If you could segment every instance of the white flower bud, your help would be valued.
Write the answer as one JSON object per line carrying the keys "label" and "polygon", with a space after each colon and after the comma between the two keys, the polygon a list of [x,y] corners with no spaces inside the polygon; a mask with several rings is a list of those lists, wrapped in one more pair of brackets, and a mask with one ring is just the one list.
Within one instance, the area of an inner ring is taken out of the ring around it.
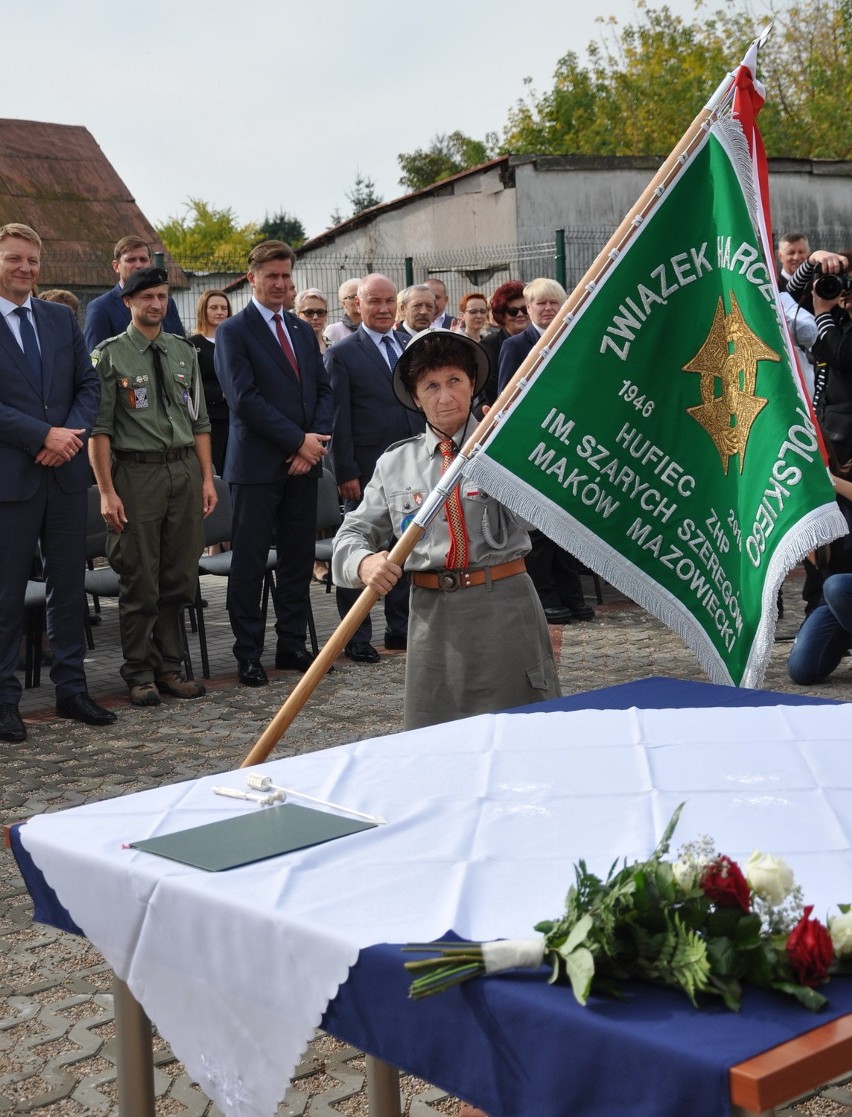
{"label": "white flower bud", "polygon": [[695,866],[692,861],[680,860],[673,863],[672,868],[673,875],[676,883],[683,891],[688,892],[692,890],[697,884],[697,874]]}
{"label": "white flower bud", "polygon": [[794,886],[794,876],[790,866],[780,858],[755,850],[745,865],[744,874],[749,885],[756,894],[775,906],[781,904],[789,894]]}
{"label": "white flower bud", "polygon": [[832,917],[829,921],[828,927],[831,937],[835,953],[838,958],[852,955],[852,911]]}

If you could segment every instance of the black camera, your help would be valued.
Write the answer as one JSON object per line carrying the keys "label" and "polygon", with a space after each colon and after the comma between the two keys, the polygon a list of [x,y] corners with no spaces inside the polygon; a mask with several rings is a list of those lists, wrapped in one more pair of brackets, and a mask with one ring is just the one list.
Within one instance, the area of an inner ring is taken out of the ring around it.
{"label": "black camera", "polygon": [[821,269],[818,264],[817,269],[818,274],[813,283],[813,291],[820,298],[826,301],[831,301],[838,298],[842,294],[852,289],[852,278],[844,271],[837,274],[833,273],[822,274]]}

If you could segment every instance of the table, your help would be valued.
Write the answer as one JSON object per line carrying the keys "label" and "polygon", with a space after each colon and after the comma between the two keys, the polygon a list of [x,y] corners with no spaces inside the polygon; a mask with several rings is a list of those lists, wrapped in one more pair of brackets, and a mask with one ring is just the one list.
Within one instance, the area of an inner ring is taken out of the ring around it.
{"label": "table", "polygon": [[[586,770],[590,758],[608,743],[596,740],[593,751],[573,741],[556,750],[541,738],[544,724],[588,732],[619,723],[658,733],[668,716],[641,712],[668,706],[787,706],[786,711],[744,709],[740,715],[710,708],[705,719],[689,718],[690,732],[698,734],[689,757],[709,756],[707,744],[700,739],[705,726],[732,732],[740,722],[749,728],[743,751],[754,744],[759,755],[762,724],[781,742],[762,749],[765,773],[776,770],[776,756],[785,758],[792,784],[784,796],[760,794],[767,803],[759,821],[769,835],[764,847],[783,855],[787,848],[774,842],[772,798],[819,816],[830,798],[834,817],[852,817],[848,779],[832,774],[830,741],[808,741],[810,764],[828,778],[820,784],[802,769],[798,738],[807,737],[809,724],[848,718],[848,707],[796,712],[795,707],[812,703],[792,697],[666,680],[651,680],[548,703],[549,714],[539,707],[493,719],[472,719],[462,724],[464,739],[456,742],[451,767],[459,776],[459,799],[444,798],[441,826],[404,798],[407,779],[424,803],[437,788],[440,748],[433,730],[417,732],[263,766],[264,770],[287,771],[287,779],[325,772],[326,783],[302,785],[307,790],[387,815],[395,823],[380,834],[373,831],[356,856],[354,844],[342,858],[343,843],[308,861],[308,867],[322,866],[324,878],[343,888],[356,863],[360,890],[380,909],[389,890],[401,889],[402,908],[415,906],[420,887],[408,888],[406,875],[420,879],[421,864],[386,867],[383,858],[412,832],[434,843],[433,862],[446,858],[442,877],[456,889],[454,905],[445,903],[446,887],[428,895],[424,912],[377,910],[377,926],[404,930],[399,939],[437,937],[452,924],[471,937],[525,934],[534,920],[554,914],[571,876],[570,864],[600,842],[593,811],[583,815],[584,798],[572,799],[572,810],[582,817],[583,843],[544,860],[555,822],[552,802],[528,787],[518,790],[520,773],[530,773],[529,783],[541,782],[541,760],[574,761],[566,769],[574,783],[595,782]],[[739,1017],[709,1012],[696,1013],[666,990],[639,989],[627,1007],[606,1003],[586,1010],[574,1005],[568,991],[548,989],[534,974],[490,979],[416,1005],[405,1000],[405,979],[396,947],[370,944],[369,913],[356,912],[341,940],[329,942],[330,957],[360,955],[319,976],[329,999],[349,974],[327,1011],[323,1025],[335,1035],[483,1106],[494,1117],[522,1111],[529,1117],[559,1112],[547,1101],[549,1089],[579,1091],[571,1112],[606,1112],[626,1103],[612,1098],[618,1076],[584,1053],[581,1075],[571,1074],[572,1061],[543,1039],[569,1028],[575,1064],[585,1035],[596,1037],[585,1047],[603,1052],[609,1042],[622,1069],[632,1065],[624,1044],[634,1045],[636,1076],[631,1072],[629,1102],[636,1113],[637,1090],[648,1092],[649,1112],[715,1117],[729,1109],[729,1099],[756,1112],[778,1102],[762,1091],[769,1079],[758,1067],[758,1086],[751,1093],[728,1076],[728,1068],[773,1046],[820,1022],[776,998],[754,999]],[[75,826],[103,828],[110,805],[92,805],[53,816],[50,824],[32,828],[48,831],[46,840],[33,833],[26,837],[38,864],[80,862],[87,878],[105,874],[93,888],[128,886],[122,879],[130,869],[130,895],[141,900],[133,949],[113,940],[111,927],[90,926],[85,881],[77,895],[67,895],[67,884],[57,882],[59,894],[119,974],[127,979],[143,1003],[155,1003],[153,1014],[167,1039],[174,1024],[168,1005],[164,1029],[156,987],[165,963],[160,941],[166,934],[189,935],[201,960],[217,949],[217,928],[237,926],[254,941],[271,906],[278,943],[316,935],[319,924],[333,941],[338,928],[328,925],[329,907],[318,921],[303,927],[285,902],[289,890],[298,899],[303,878],[285,871],[283,900],[259,908],[256,894],[271,881],[270,870],[241,869],[224,883],[193,871],[171,872],[136,853],[134,867],[90,836],[74,834]],[[646,780],[630,763],[643,755],[670,781],[673,773],[690,783],[679,741],[667,741],[656,753],[641,742],[604,756],[616,794],[624,798],[617,850],[630,858],[649,853],[647,826],[637,828],[636,821],[650,803],[659,830],[684,787],[644,787]],[[232,1072],[214,1081],[216,1066],[199,1066],[197,1054],[186,1055],[172,1039],[176,1055],[183,1059],[218,1103],[246,1112],[262,1112],[270,1093],[255,1090],[255,1076],[273,1072],[252,1062],[243,1075]],[[828,849],[800,850],[806,876],[816,873],[828,855],[838,861],[831,873],[834,900],[852,895],[847,836],[824,830],[819,838]],[[811,1079],[797,1079],[792,1094],[808,1088],[852,1066],[846,1024],[830,1024],[828,1063],[825,1034],[816,1037],[823,1054],[808,1069]],[[696,822],[710,815],[724,821],[731,835],[746,843],[754,837],[736,828],[756,812],[719,811],[724,804],[718,789],[694,794]],[[173,788],[161,822],[176,814],[206,820],[208,806],[198,807],[205,780]],[[461,832],[473,855],[483,842],[486,858],[467,857],[460,874],[457,847],[441,849],[444,822],[458,824],[454,812],[462,818]],[[356,787],[372,784],[379,770],[396,763],[395,785],[402,790],[383,801],[377,789],[359,800],[353,797]],[[240,969],[238,981],[207,992],[209,1015],[231,1012],[228,999],[242,990],[250,972]],[[251,1000],[247,1017],[268,1036],[284,1014]],[[482,768],[489,767],[489,796],[470,812],[471,796],[463,794],[467,778],[482,782]],[[852,1012],[850,982],[836,981],[830,986],[834,1013]],[[514,835],[523,833],[536,850],[516,864],[509,857]],[[123,819],[146,806],[157,792],[120,799]],[[288,1036],[266,1061],[285,1063],[303,1038]],[[714,1039],[698,1039],[699,1052],[683,1050],[682,1037],[709,1027]],[[508,901],[487,869],[496,863],[508,883]],[[648,1075],[648,1041],[662,1043],[662,1052]],[[738,761],[717,743],[713,750],[734,771]],[[246,896],[232,897],[238,876],[250,882]],[[513,741],[532,729],[532,741],[519,753]],[[379,1075],[387,1104],[393,1105],[393,1085]],[[192,973],[177,975],[188,983],[190,1000],[198,994]],[[522,816],[539,808],[543,811],[532,829]],[[762,778],[744,765],[739,782]],[[515,1037],[531,1032],[534,1042],[526,1048]],[[421,751],[428,743],[433,764],[424,766]],[[632,711],[594,715],[581,711],[594,709]],[[690,1091],[687,1104],[679,1098],[685,1082]],[[734,857],[751,852],[724,845]],[[370,873],[379,878],[380,887],[371,890]],[[704,1059],[709,1051],[716,1054],[709,1070]],[[703,1076],[697,1099],[694,1074]],[[179,910],[178,926],[167,917]],[[688,1065],[688,1074],[681,1074],[676,1064]],[[501,818],[501,828],[493,827],[495,813]],[[794,844],[804,842],[797,829]],[[513,925],[520,906],[519,928]],[[551,754],[538,751],[547,743]],[[640,795],[630,789],[643,784]]]}

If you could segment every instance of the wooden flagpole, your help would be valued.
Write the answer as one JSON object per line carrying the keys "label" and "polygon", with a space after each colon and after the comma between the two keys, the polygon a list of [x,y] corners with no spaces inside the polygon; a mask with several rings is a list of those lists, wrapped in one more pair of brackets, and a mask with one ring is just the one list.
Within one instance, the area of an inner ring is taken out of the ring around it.
{"label": "wooden flagpole", "polygon": [[[431,519],[445,502],[466,462],[501,420],[503,410],[512,402],[530,374],[534,372],[553,344],[569,326],[576,312],[590,296],[599,281],[615,263],[648,214],[659,202],[669,185],[679,174],[684,163],[719,110],[733,95],[735,73],[729,73],[681,139],[566,301],[558,314],[463,447],[438,487],[423,504],[430,514],[425,523],[421,511],[389,553],[390,560],[402,566],[426,530]],[[367,588],[362,593],[254,745],[241,766],[246,767],[263,762],[289,727],[328,670],[379,598],[376,592]]]}

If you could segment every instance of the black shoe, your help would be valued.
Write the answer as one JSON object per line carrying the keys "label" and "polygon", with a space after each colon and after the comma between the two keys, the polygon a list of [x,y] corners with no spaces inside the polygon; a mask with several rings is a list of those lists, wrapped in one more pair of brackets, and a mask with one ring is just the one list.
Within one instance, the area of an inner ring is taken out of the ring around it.
{"label": "black shoe", "polygon": [[559,625],[570,624],[573,618],[572,611],[566,607],[545,607],[543,611],[548,624],[553,625]]}
{"label": "black shoe", "polygon": [[103,726],[111,724],[117,720],[114,712],[98,705],[86,692],[81,692],[56,701],[56,714],[61,717],[77,720],[93,726]]}
{"label": "black shoe", "polygon": [[315,657],[305,650],[300,650],[296,651],[276,651],[275,665],[278,670],[294,670],[305,674],[314,661]]}
{"label": "black shoe", "polygon": [[384,633],[384,647],[388,650],[407,650],[407,634],[395,632],[389,629]]}
{"label": "black shoe", "polygon": [[13,703],[0,703],[0,740],[14,742],[20,742],[25,740],[27,736],[26,728],[20,716],[18,706]]}
{"label": "black shoe", "polygon": [[259,660],[238,660],[237,663],[239,681],[244,685],[253,687],[257,687],[267,685],[269,681],[268,677],[264,668]]}
{"label": "black shoe", "polygon": [[567,605],[570,611],[573,619],[579,621],[590,621],[594,619],[595,615],[593,608],[584,602],[577,602]]}
{"label": "black shoe", "polygon": [[370,642],[364,641],[357,641],[346,645],[345,650],[345,655],[356,663],[367,663],[374,664],[379,662],[380,658],[379,654]]}
{"label": "black shoe", "polygon": [[102,623],[102,618],[100,614],[96,613],[89,613],[87,619],[90,626],[94,627]]}

